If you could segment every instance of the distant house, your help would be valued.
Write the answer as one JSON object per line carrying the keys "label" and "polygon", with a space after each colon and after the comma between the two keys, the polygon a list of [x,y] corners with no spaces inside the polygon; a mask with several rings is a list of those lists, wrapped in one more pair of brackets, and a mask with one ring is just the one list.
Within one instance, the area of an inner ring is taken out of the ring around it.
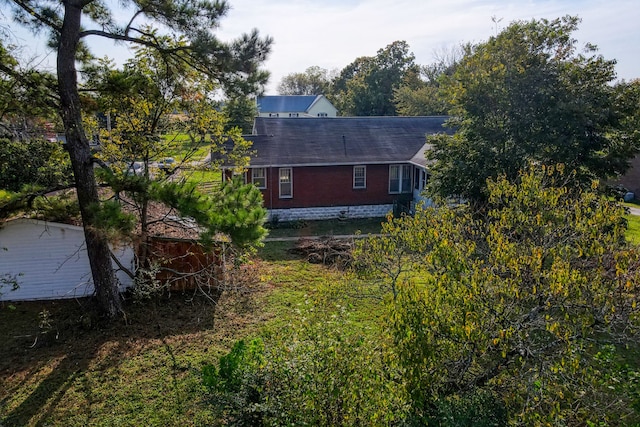
{"label": "distant house", "polygon": [[[94,289],[89,260],[87,255],[83,228],[78,226],[27,219],[16,219],[5,222],[0,229],[0,279],[16,279],[20,288],[11,292],[11,286],[4,285],[0,291],[0,300],[33,300],[75,298],[93,295]],[[134,256],[133,251],[129,246],[113,249],[121,264],[133,270]],[[122,289],[132,284],[130,277],[120,271],[117,275]]]}
{"label": "distant house", "polygon": [[640,199],[640,153],[630,160],[630,167],[628,171],[617,179],[611,180],[610,184],[617,184],[621,185],[628,190],[634,193],[636,199]]}
{"label": "distant house", "polygon": [[325,96],[321,95],[312,95],[308,96],[302,95],[295,95],[293,96],[266,96],[258,97],[256,101],[259,117],[291,118],[310,117],[337,117],[337,110]]}
{"label": "distant house", "polygon": [[276,216],[281,220],[374,217],[383,216],[398,206],[409,208],[416,202],[423,200],[421,194],[428,179],[427,164],[424,153],[428,148],[425,136],[447,131],[442,127],[447,117],[354,117],[281,119],[257,117],[254,126],[254,135],[244,137],[253,142],[254,155],[245,179],[261,189],[270,217]]}

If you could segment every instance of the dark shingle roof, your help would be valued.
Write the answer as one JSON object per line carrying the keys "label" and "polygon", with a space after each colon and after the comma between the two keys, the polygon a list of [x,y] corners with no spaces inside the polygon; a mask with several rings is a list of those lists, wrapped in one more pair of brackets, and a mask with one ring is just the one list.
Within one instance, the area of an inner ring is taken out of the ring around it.
{"label": "dark shingle roof", "polygon": [[289,166],[343,164],[363,164],[409,162],[425,145],[426,135],[449,132],[443,125],[447,117],[433,116],[429,117],[347,117],[325,118],[256,118],[255,126],[256,134],[245,138],[252,141],[256,155],[251,161],[251,166]]}
{"label": "dark shingle roof", "polygon": [[318,96],[316,95],[295,95],[291,96],[264,96],[257,99],[258,112],[271,112],[275,113],[294,112],[304,112],[308,110],[314,102]]}

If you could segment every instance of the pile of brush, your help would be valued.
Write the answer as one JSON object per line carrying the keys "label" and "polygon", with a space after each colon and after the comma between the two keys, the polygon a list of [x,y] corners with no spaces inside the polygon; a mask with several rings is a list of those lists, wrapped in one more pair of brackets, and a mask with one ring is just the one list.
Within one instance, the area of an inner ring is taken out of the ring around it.
{"label": "pile of brush", "polygon": [[348,267],[351,263],[353,259],[352,252],[354,245],[352,240],[338,239],[331,237],[322,237],[318,238],[302,238],[298,240],[294,248],[288,250],[292,253],[298,254],[306,257],[308,261],[312,263],[336,266],[343,268]]}

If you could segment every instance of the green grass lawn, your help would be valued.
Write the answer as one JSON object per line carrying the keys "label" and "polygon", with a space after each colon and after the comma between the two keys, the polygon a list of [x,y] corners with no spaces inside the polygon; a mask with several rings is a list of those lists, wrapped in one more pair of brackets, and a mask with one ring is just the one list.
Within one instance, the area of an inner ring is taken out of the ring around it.
{"label": "green grass lawn", "polygon": [[[332,310],[337,303],[348,304],[358,322],[373,322],[381,311],[375,309],[376,301],[349,298],[340,290],[349,284],[338,269],[308,263],[289,252],[294,242],[271,242],[265,244],[248,267],[258,281],[255,293],[249,297],[227,295],[216,305],[191,293],[173,293],[171,297],[145,302],[126,301],[127,320],[104,324],[92,318],[90,301],[24,302],[0,305],[0,417],[1,426],[166,426],[221,425],[202,385],[201,369],[229,351],[237,340],[288,330],[300,320],[300,310],[316,304],[324,310]],[[349,234],[358,230],[379,231],[379,220],[306,225],[308,230]]]}
{"label": "green grass lawn", "polygon": [[182,177],[184,177],[187,181],[194,182],[202,189],[206,190],[219,185],[221,183],[222,179],[221,171],[217,170],[205,169],[188,169],[181,171]]}
{"label": "green grass lawn", "polygon": [[626,215],[625,217],[627,221],[628,227],[626,233],[627,240],[639,246],[640,242],[640,216],[634,215]]}
{"label": "green grass lawn", "polygon": [[342,235],[363,234],[363,235],[380,233],[382,222],[387,220],[384,218],[369,218],[365,219],[334,220],[316,221],[301,221],[273,224],[267,224],[270,228],[268,237],[294,237],[317,236],[327,236]]}
{"label": "green grass lawn", "polygon": [[181,161],[186,158],[191,161],[204,159],[209,153],[211,147],[209,142],[203,143],[197,143],[192,141],[188,135],[184,134],[166,134],[163,139],[167,142],[168,149],[164,157],[174,157],[176,160]]}
{"label": "green grass lawn", "polygon": [[[640,244],[640,216],[631,214],[624,216],[627,221],[628,227],[626,233],[627,240],[637,245]],[[624,206],[630,208],[640,208],[640,201],[634,201],[632,202],[625,202],[621,204]]]}
{"label": "green grass lawn", "polygon": [[[219,425],[202,383],[201,370],[204,365],[216,362],[219,357],[229,351],[237,340],[291,327],[300,317],[300,305],[316,300],[319,304],[330,303],[322,296],[339,286],[343,273],[333,268],[306,263],[287,252],[292,242],[266,243],[249,267],[259,282],[256,293],[249,297],[227,295],[216,305],[190,292],[143,303],[126,300],[127,319],[108,326],[92,319],[89,301],[25,302],[0,305],[0,410],[0,426],[170,426]],[[359,316],[370,320],[376,311],[367,306]],[[353,310],[363,303],[354,300]]]}

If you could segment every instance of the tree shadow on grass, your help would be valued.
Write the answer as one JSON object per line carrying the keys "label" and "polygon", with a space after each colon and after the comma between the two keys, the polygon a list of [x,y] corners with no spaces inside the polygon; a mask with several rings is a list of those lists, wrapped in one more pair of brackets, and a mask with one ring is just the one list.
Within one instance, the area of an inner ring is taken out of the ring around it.
{"label": "tree shadow on grass", "polygon": [[[152,369],[159,369],[171,376],[161,386],[176,396],[161,398],[177,400],[176,406],[181,408],[182,392],[178,381],[191,371],[197,372],[200,366],[176,353],[176,349],[196,345],[188,352],[207,355],[207,346],[216,345],[214,326],[216,307],[208,301],[191,294],[173,294],[169,297],[144,303],[127,303],[127,319],[105,324],[91,318],[91,307],[88,300],[14,303],[15,309],[0,307],[0,398],[0,426],[50,425],[52,420],[62,420],[66,413],[75,420],[75,425],[90,425],[105,413],[99,409],[106,405],[118,405],[118,401],[109,402],[108,390],[103,383],[110,381],[125,381],[120,403],[127,404],[126,389],[144,394],[144,390],[136,390],[136,380],[144,385],[149,375],[155,375]],[[138,359],[147,364],[142,369],[130,361]],[[49,324],[41,325],[42,314],[46,310]],[[108,420],[100,419],[101,423],[109,424]]]}
{"label": "tree shadow on grass", "polygon": [[88,365],[74,361],[69,357],[62,357],[54,368],[22,402],[9,413],[3,421],[7,425],[47,425],[46,421],[49,417],[53,409],[59,404],[65,393],[68,389],[71,382],[75,381],[78,372],[84,371]]}

